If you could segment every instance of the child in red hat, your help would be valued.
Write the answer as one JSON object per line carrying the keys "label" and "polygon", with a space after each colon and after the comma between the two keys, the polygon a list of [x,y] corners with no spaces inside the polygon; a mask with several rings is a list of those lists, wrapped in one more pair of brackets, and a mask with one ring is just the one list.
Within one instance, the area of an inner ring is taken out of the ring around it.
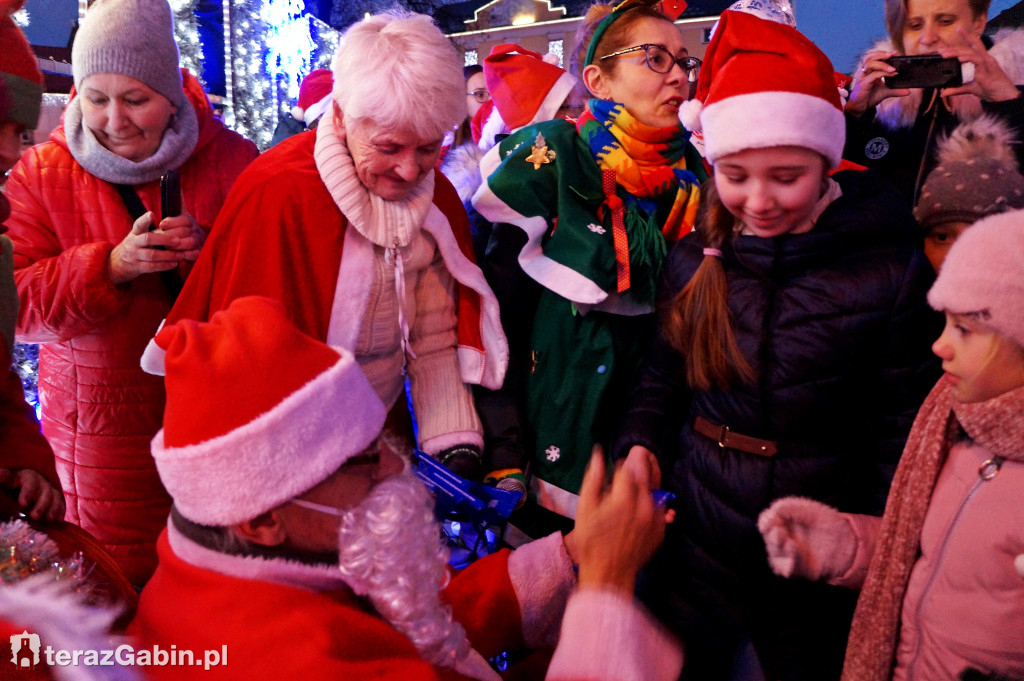
{"label": "child in red hat", "polygon": [[660,334],[635,387],[615,452],[618,457],[639,446],[657,453],[666,473],[663,487],[677,494],[678,521],[670,530],[646,597],[688,644],[688,674],[709,681],[730,678],[821,681],[838,678],[857,594],[833,585],[787,582],[771,572],[757,526],[758,513],[780,496],[797,493],[864,514],[881,514],[891,477],[916,410],[938,373],[928,348],[940,322],[924,301],[932,277],[912,215],[885,184],[866,172],[829,173],[842,157],[845,124],[833,67],[822,51],[793,27],[744,12],[725,11],[707,50],[694,99],[682,105],[680,117],[689,130],[703,129],[705,159],[714,167],[713,182],[705,183],[702,215],[695,232],[682,238],[669,255],[659,297],[664,308]]}

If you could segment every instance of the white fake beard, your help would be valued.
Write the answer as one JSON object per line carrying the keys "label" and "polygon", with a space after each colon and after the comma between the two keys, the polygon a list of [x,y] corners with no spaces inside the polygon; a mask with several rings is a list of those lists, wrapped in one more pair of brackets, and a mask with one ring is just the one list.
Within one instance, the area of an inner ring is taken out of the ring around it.
{"label": "white fake beard", "polygon": [[440,667],[452,667],[469,653],[470,647],[463,627],[452,619],[451,608],[441,600],[440,593],[448,581],[447,563],[448,551],[441,539],[440,528],[433,515],[433,499],[420,480],[408,469],[377,484],[369,496],[342,517],[339,535],[339,569],[355,592],[368,598],[378,613],[411,640],[424,660]]}

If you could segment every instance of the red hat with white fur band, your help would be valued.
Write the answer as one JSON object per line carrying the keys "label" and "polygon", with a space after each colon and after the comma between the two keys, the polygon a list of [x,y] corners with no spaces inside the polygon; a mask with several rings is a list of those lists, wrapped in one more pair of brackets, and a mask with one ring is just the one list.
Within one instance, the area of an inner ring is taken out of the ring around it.
{"label": "red hat with white fur band", "polygon": [[299,94],[296,105],[290,112],[295,119],[304,123],[308,127],[330,109],[333,102],[332,92],[333,86],[333,72],[329,69],[316,69],[302,79],[299,90]]}
{"label": "red hat with white fur band", "polygon": [[724,11],[703,61],[695,98],[682,105],[679,118],[689,131],[703,131],[706,158],[713,164],[721,157],[748,149],[781,146],[798,146],[818,151],[834,166],[839,164],[845,140],[845,120],[831,62],[817,46],[794,28],[744,12]]}
{"label": "red hat with white fur band", "polygon": [[[237,298],[226,310],[215,313],[208,323],[185,319],[162,329],[153,340],[164,350],[167,399],[163,427],[152,442],[152,452],[160,477],[182,515],[197,524],[227,526],[250,520],[314,487],[376,440],[384,424],[386,410],[349,351],[329,346],[302,333],[290,322],[281,303],[262,297]],[[284,357],[288,359],[286,372],[281,369]]]}
{"label": "red hat with white fur band", "polygon": [[539,54],[512,43],[495,46],[484,61],[483,70],[488,90],[501,117],[511,131],[530,124],[553,119],[578,80],[555,63],[549,62]]}
{"label": "red hat with white fur band", "polygon": [[37,65],[37,61],[24,35],[10,16],[24,5],[25,0],[0,0],[0,84],[0,121],[7,119],[12,120],[31,129],[37,126],[40,110],[40,102],[43,90],[43,77]]}

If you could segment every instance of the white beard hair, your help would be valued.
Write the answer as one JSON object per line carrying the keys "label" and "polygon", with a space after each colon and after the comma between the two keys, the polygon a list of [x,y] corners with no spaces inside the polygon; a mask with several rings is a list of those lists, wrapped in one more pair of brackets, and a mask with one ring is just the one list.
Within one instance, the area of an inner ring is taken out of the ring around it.
{"label": "white beard hair", "polygon": [[433,515],[433,499],[422,483],[407,466],[405,471],[379,483],[366,498],[342,517],[339,534],[339,569],[355,593],[368,598],[380,615],[411,640],[424,660],[436,666],[451,668],[471,651],[463,626],[453,621],[451,609],[439,596],[449,579],[447,568],[448,551],[441,539],[440,528]]}

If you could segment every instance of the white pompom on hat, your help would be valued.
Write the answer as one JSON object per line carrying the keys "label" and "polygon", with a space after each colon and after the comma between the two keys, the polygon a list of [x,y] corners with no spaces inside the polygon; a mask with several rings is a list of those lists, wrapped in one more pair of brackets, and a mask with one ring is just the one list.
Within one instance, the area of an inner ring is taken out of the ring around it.
{"label": "white pompom on hat", "polygon": [[831,62],[817,46],[791,26],[763,19],[747,12],[724,11],[705,55],[694,99],[684,103],[680,110],[680,120],[689,131],[703,130],[705,157],[713,164],[720,158],[746,149],[782,146],[798,146],[820,152],[834,168],[839,164],[845,140],[845,120]]}
{"label": "white pompom on hat", "polygon": [[302,333],[292,324],[280,302],[256,296],[236,299],[226,310],[215,313],[208,323],[185,319],[162,329],[153,340],[165,353],[166,404],[163,427],[152,440],[152,452],[161,479],[183,517],[200,524],[224,527],[247,521],[305,492],[329,477],[347,460],[365,450],[380,434],[387,412],[349,351],[331,347]]}
{"label": "white pompom on hat", "polygon": [[928,294],[928,301],[933,308],[940,311],[973,316],[982,324],[1024,347],[1024,211],[1019,210],[989,216],[968,227],[957,239],[951,248],[935,282]]}

